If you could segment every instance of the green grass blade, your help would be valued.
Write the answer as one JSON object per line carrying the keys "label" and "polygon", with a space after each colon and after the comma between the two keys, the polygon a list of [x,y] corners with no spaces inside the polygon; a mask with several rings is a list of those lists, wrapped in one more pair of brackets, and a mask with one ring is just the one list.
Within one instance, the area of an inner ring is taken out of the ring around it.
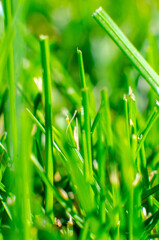
{"label": "green grass blade", "polygon": [[91,127],[91,134],[93,134],[97,125],[98,125],[98,120],[99,122],[101,108],[100,107],[95,117]]}
{"label": "green grass blade", "polygon": [[38,120],[29,109],[26,109],[29,114],[31,118],[34,122],[45,135],[46,132],[44,128],[40,122]]}
{"label": "green grass blade", "polygon": [[150,234],[149,236],[148,234],[148,239],[158,239],[159,238],[159,234]]}
{"label": "green grass blade", "polygon": [[127,38],[119,28],[104,10],[100,7],[101,8],[97,9],[93,16],[95,19],[100,25],[108,34],[113,40],[117,45],[129,59],[136,68],[145,79],[150,85],[157,94],[158,96],[159,94],[159,77],[158,75],[151,67]]}
{"label": "green grass blade", "polygon": [[98,174],[100,189],[100,200],[99,209],[101,224],[103,224],[106,222],[106,218],[105,201],[105,196],[106,188],[105,184],[106,176],[106,161],[105,152],[105,148],[103,140],[102,123],[101,114],[99,113],[98,131],[98,153],[97,157],[98,161]]}
{"label": "green grass blade", "polygon": [[144,142],[141,147],[140,154],[138,161],[138,167],[139,171],[142,176],[143,184],[143,189],[148,189],[149,187],[149,179],[147,166],[146,155],[145,151]]}
{"label": "green grass blade", "polygon": [[[9,97],[10,111],[11,125],[12,143],[9,143],[12,145],[11,148],[13,152],[13,158],[14,160],[17,155],[17,133],[16,114],[16,110],[15,112],[16,106],[15,88],[15,84],[14,67],[14,63],[13,48],[13,44],[11,44],[9,49],[8,56],[8,62],[7,66],[8,70],[8,74],[9,92]],[[7,1],[3,1],[4,10],[5,16],[5,25],[6,31],[11,27],[12,23],[12,16],[11,1],[9,0],[5,0]]]}
{"label": "green grass blade", "polygon": [[159,191],[159,184],[155,186],[148,190],[144,192],[143,192],[142,196],[142,200],[143,200],[155,193]]}
{"label": "green grass blade", "polygon": [[156,121],[158,119],[159,115],[159,104],[157,100],[156,105],[156,106],[148,119],[146,123],[146,125],[143,131],[142,130],[142,134],[140,134],[140,138],[139,143],[137,149],[137,154],[141,148],[141,147],[145,140],[148,134]]}
{"label": "green grass blade", "polygon": [[[40,42],[41,50],[41,58],[43,70],[43,82],[45,101],[45,122],[46,138],[45,142],[46,158],[46,170],[47,176],[50,182],[53,184],[53,154],[52,135],[52,101],[51,90],[52,92],[51,84],[50,65],[50,60],[49,45],[49,41],[47,37],[41,36]],[[46,194],[45,198],[46,204],[45,203],[46,213],[50,215],[53,221],[53,195],[49,188],[46,188]]]}
{"label": "green grass blade", "polygon": [[31,237],[31,220],[32,222],[31,215],[30,199],[31,181],[31,171],[30,164],[29,160],[31,139],[30,140],[31,133],[30,124],[27,117],[27,113],[25,112],[21,112],[21,121],[19,121],[20,125],[18,131],[19,129],[19,134],[17,135],[21,138],[20,139],[18,146],[19,159],[18,160],[18,167],[16,164],[16,177],[20,182],[17,183],[16,188],[16,198],[17,196],[16,205],[16,211],[17,222],[19,233],[19,239],[29,240]]}
{"label": "green grass blade", "polygon": [[41,178],[42,180],[45,184],[50,190],[54,195],[55,197],[63,207],[66,207],[68,203],[67,204],[66,200],[63,199],[57,190],[53,184],[52,186],[52,184],[47,177],[46,172],[40,164],[35,156],[32,153],[31,158],[31,160],[33,163],[36,169],[36,170]]}
{"label": "green grass blade", "polygon": [[84,151],[86,152],[87,151],[88,158],[84,160],[87,161],[88,169],[89,170],[85,173],[87,174],[86,178],[88,182],[92,182],[93,180],[92,160],[91,140],[90,123],[89,105],[88,96],[88,90],[86,84],[85,78],[84,67],[82,53],[80,50],[77,50],[78,57],[79,63],[80,73],[82,88],[82,103],[84,111],[84,124],[83,129],[85,132],[86,141],[85,142],[86,144],[82,147],[86,147],[88,149]]}
{"label": "green grass blade", "polygon": [[101,103],[103,116],[104,122],[103,121],[105,134],[106,135],[106,139],[108,147],[108,151],[109,157],[113,164],[113,138],[111,126],[111,118],[110,113],[109,100],[108,93],[106,89],[103,89],[101,92]]}
{"label": "green grass blade", "polygon": [[126,135],[128,142],[131,142],[129,141],[130,139],[129,124],[128,115],[128,100],[126,95],[125,94],[123,98],[124,102],[124,107],[125,121]]}

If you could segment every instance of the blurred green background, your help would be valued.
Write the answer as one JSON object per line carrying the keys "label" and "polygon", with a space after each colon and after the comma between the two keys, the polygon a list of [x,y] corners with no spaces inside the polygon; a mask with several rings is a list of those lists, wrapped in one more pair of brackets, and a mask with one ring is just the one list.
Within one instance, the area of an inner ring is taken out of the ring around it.
{"label": "blurred green background", "polygon": [[[37,95],[39,90],[36,85],[41,75],[41,69],[38,39],[40,34],[49,35],[50,39],[52,74],[54,97],[54,110],[57,119],[55,119],[56,123],[60,124],[60,118],[61,110],[66,108],[73,112],[73,106],[79,105],[80,97],[79,92],[80,84],[79,71],[76,52],[77,47],[83,51],[85,70],[88,77],[89,86],[92,86],[98,108],[99,96],[99,91],[103,86],[107,87],[110,97],[111,108],[120,114],[121,104],[123,94],[128,92],[129,84],[135,91],[137,98],[138,109],[143,113],[148,110],[147,105],[151,104],[149,100],[149,88],[147,84],[133,67],[129,61],[95,21],[92,17],[93,12],[101,5],[115,21],[136,47],[157,71],[159,63],[158,51],[159,43],[159,27],[158,23],[159,15],[159,2],[156,0],[111,0],[100,1],[94,0],[83,1],[85,0],[74,1],[62,0],[64,1],[36,0],[28,1],[28,7],[25,11],[25,26],[23,30],[25,37],[25,53],[22,60],[25,77],[27,92],[27,97],[38,106],[38,97]],[[3,35],[3,17],[1,12],[0,34]],[[5,82],[1,87],[2,93],[5,88]],[[21,44],[22,40],[18,40],[17,47]]]}

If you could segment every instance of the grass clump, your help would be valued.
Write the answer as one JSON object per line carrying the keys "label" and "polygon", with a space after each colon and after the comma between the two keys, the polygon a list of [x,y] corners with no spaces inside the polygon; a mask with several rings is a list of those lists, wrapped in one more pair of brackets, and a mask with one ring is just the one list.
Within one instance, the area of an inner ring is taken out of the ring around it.
{"label": "grass clump", "polygon": [[[138,110],[138,99],[135,95],[136,89],[129,87],[129,89],[120,100],[120,112],[114,104],[109,89],[104,87],[99,93],[99,101],[94,94],[95,89],[89,77],[84,70],[84,63],[86,56],[83,57],[81,50],[77,50],[79,85],[75,83],[68,72],[52,51],[56,49],[53,40],[47,36],[41,35],[40,40],[30,32],[25,25],[24,16],[14,14],[12,2],[8,0],[3,2],[6,29],[2,41],[5,51],[1,47],[0,64],[3,73],[0,78],[8,77],[8,84],[4,85],[4,91],[0,99],[0,115],[4,115],[2,136],[0,136],[0,151],[1,161],[0,170],[1,232],[1,239],[78,239],[82,240],[93,239],[154,239],[159,237],[158,212],[159,203],[158,164],[158,136],[156,136],[158,127],[159,105],[157,100],[159,92],[159,79],[158,75],[121,31],[114,22],[102,8],[97,9],[93,16],[123,52],[150,86],[149,95],[150,107],[145,116]],[[25,51],[17,50],[17,41],[11,31],[25,44]],[[65,107],[61,112],[61,98],[64,106],[71,105],[68,112]],[[3,71],[4,65],[3,60],[7,62],[6,70],[7,74]],[[21,32],[17,26],[16,18],[21,25]],[[18,1],[16,10],[21,6],[21,1]],[[21,60],[23,61],[23,65],[17,63]],[[9,50],[5,47],[9,43]],[[9,108],[9,122],[7,113]],[[95,104],[99,107],[97,111]],[[9,87],[9,96],[7,93]]]}

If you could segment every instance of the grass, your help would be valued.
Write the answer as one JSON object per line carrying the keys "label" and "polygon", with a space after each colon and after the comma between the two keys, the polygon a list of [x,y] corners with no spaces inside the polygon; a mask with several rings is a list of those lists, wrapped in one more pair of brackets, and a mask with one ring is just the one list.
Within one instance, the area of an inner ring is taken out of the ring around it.
{"label": "grass", "polygon": [[96,20],[101,26],[109,35],[117,45],[130,60],[140,73],[150,85],[157,94],[158,96],[159,94],[159,79],[158,75],[150,66],[136,49],[126,37],[105,11],[101,8],[97,9],[99,10],[96,10],[95,14],[93,15]]}
{"label": "grass", "polygon": [[[124,92],[120,89],[111,91],[105,87],[98,91],[98,83],[95,87],[88,75],[88,60],[85,51],[77,50],[74,63],[79,62],[76,70],[78,82],[76,83],[70,73],[56,56],[55,52],[58,47],[51,36],[40,35],[40,39],[33,34],[25,24],[28,8],[24,9],[22,16],[17,13],[21,6],[21,0],[17,5],[15,11],[11,8],[12,2],[8,0],[3,2],[5,30],[1,43],[0,54],[0,67],[2,71],[0,79],[8,79],[7,83],[1,83],[2,89],[0,100],[0,120],[3,126],[0,138],[0,228],[0,239],[78,239],[82,240],[95,239],[101,240],[108,239],[157,239],[159,234],[158,214],[159,200],[158,155],[159,139],[157,135],[158,127],[159,105],[157,100],[159,92],[159,79],[158,74],[143,57],[109,16],[102,8],[97,9],[93,16],[98,23],[103,28],[131,62],[138,72],[128,75],[130,78],[139,74],[146,80],[149,85],[147,96],[148,103],[143,113],[139,107],[139,102],[144,90],[145,82],[142,82],[142,90],[138,92],[139,84],[132,81],[134,87]],[[154,66],[154,50],[152,45],[150,54]],[[18,42],[25,44],[17,49]],[[116,67],[113,62],[114,72]],[[96,25],[95,29],[101,29]]]}
{"label": "grass", "polygon": [[[46,171],[47,177],[52,184],[53,184],[53,171],[54,173],[53,166],[53,154],[52,135],[52,102],[51,83],[50,68],[49,45],[48,38],[43,36],[41,36],[41,58],[43,70],[43,84],[45,100],[45,120],[46,138],[45,142],[46,156]],[[52,193],[48,187],[46,188],[45,199],[45,206],[46,214],[49,214],[53,221],[53,197]]]}

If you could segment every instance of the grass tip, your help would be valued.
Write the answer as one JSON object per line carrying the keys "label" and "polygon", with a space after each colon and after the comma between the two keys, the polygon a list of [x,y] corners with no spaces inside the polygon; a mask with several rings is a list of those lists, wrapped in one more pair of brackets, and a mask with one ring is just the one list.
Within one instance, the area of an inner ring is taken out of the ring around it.
{"label": "grass tip", "polygon": [[77,52],[78,54],[82,54],[82,51],[81,50],[77,48]]}
{"label": "grass tip", "polygon": [[125,93],[123,96],[123,100],[127,102],[127,97]]}
{"label": "grass tip", "polygon": [[41,41],[47,39],[49,37],[46,35],[41,34],[39,37]]}
{"label": "grass tip", "polygon": [[130,85],[129,88],[128,96],[132,98],[131,99],[135,101],[135,99],[136,101],[135,96],[131,87]]}
{"label": "grass tip", "polygon": [[102,7],[101,6],[97,9],[96,9],[92,16],[93,17],[95,17],[101,10],[102,12]]}
{"label": "grass tip", "polygon": [[96,11],[96,13],[98,13],[104,9],[100,6]]}

